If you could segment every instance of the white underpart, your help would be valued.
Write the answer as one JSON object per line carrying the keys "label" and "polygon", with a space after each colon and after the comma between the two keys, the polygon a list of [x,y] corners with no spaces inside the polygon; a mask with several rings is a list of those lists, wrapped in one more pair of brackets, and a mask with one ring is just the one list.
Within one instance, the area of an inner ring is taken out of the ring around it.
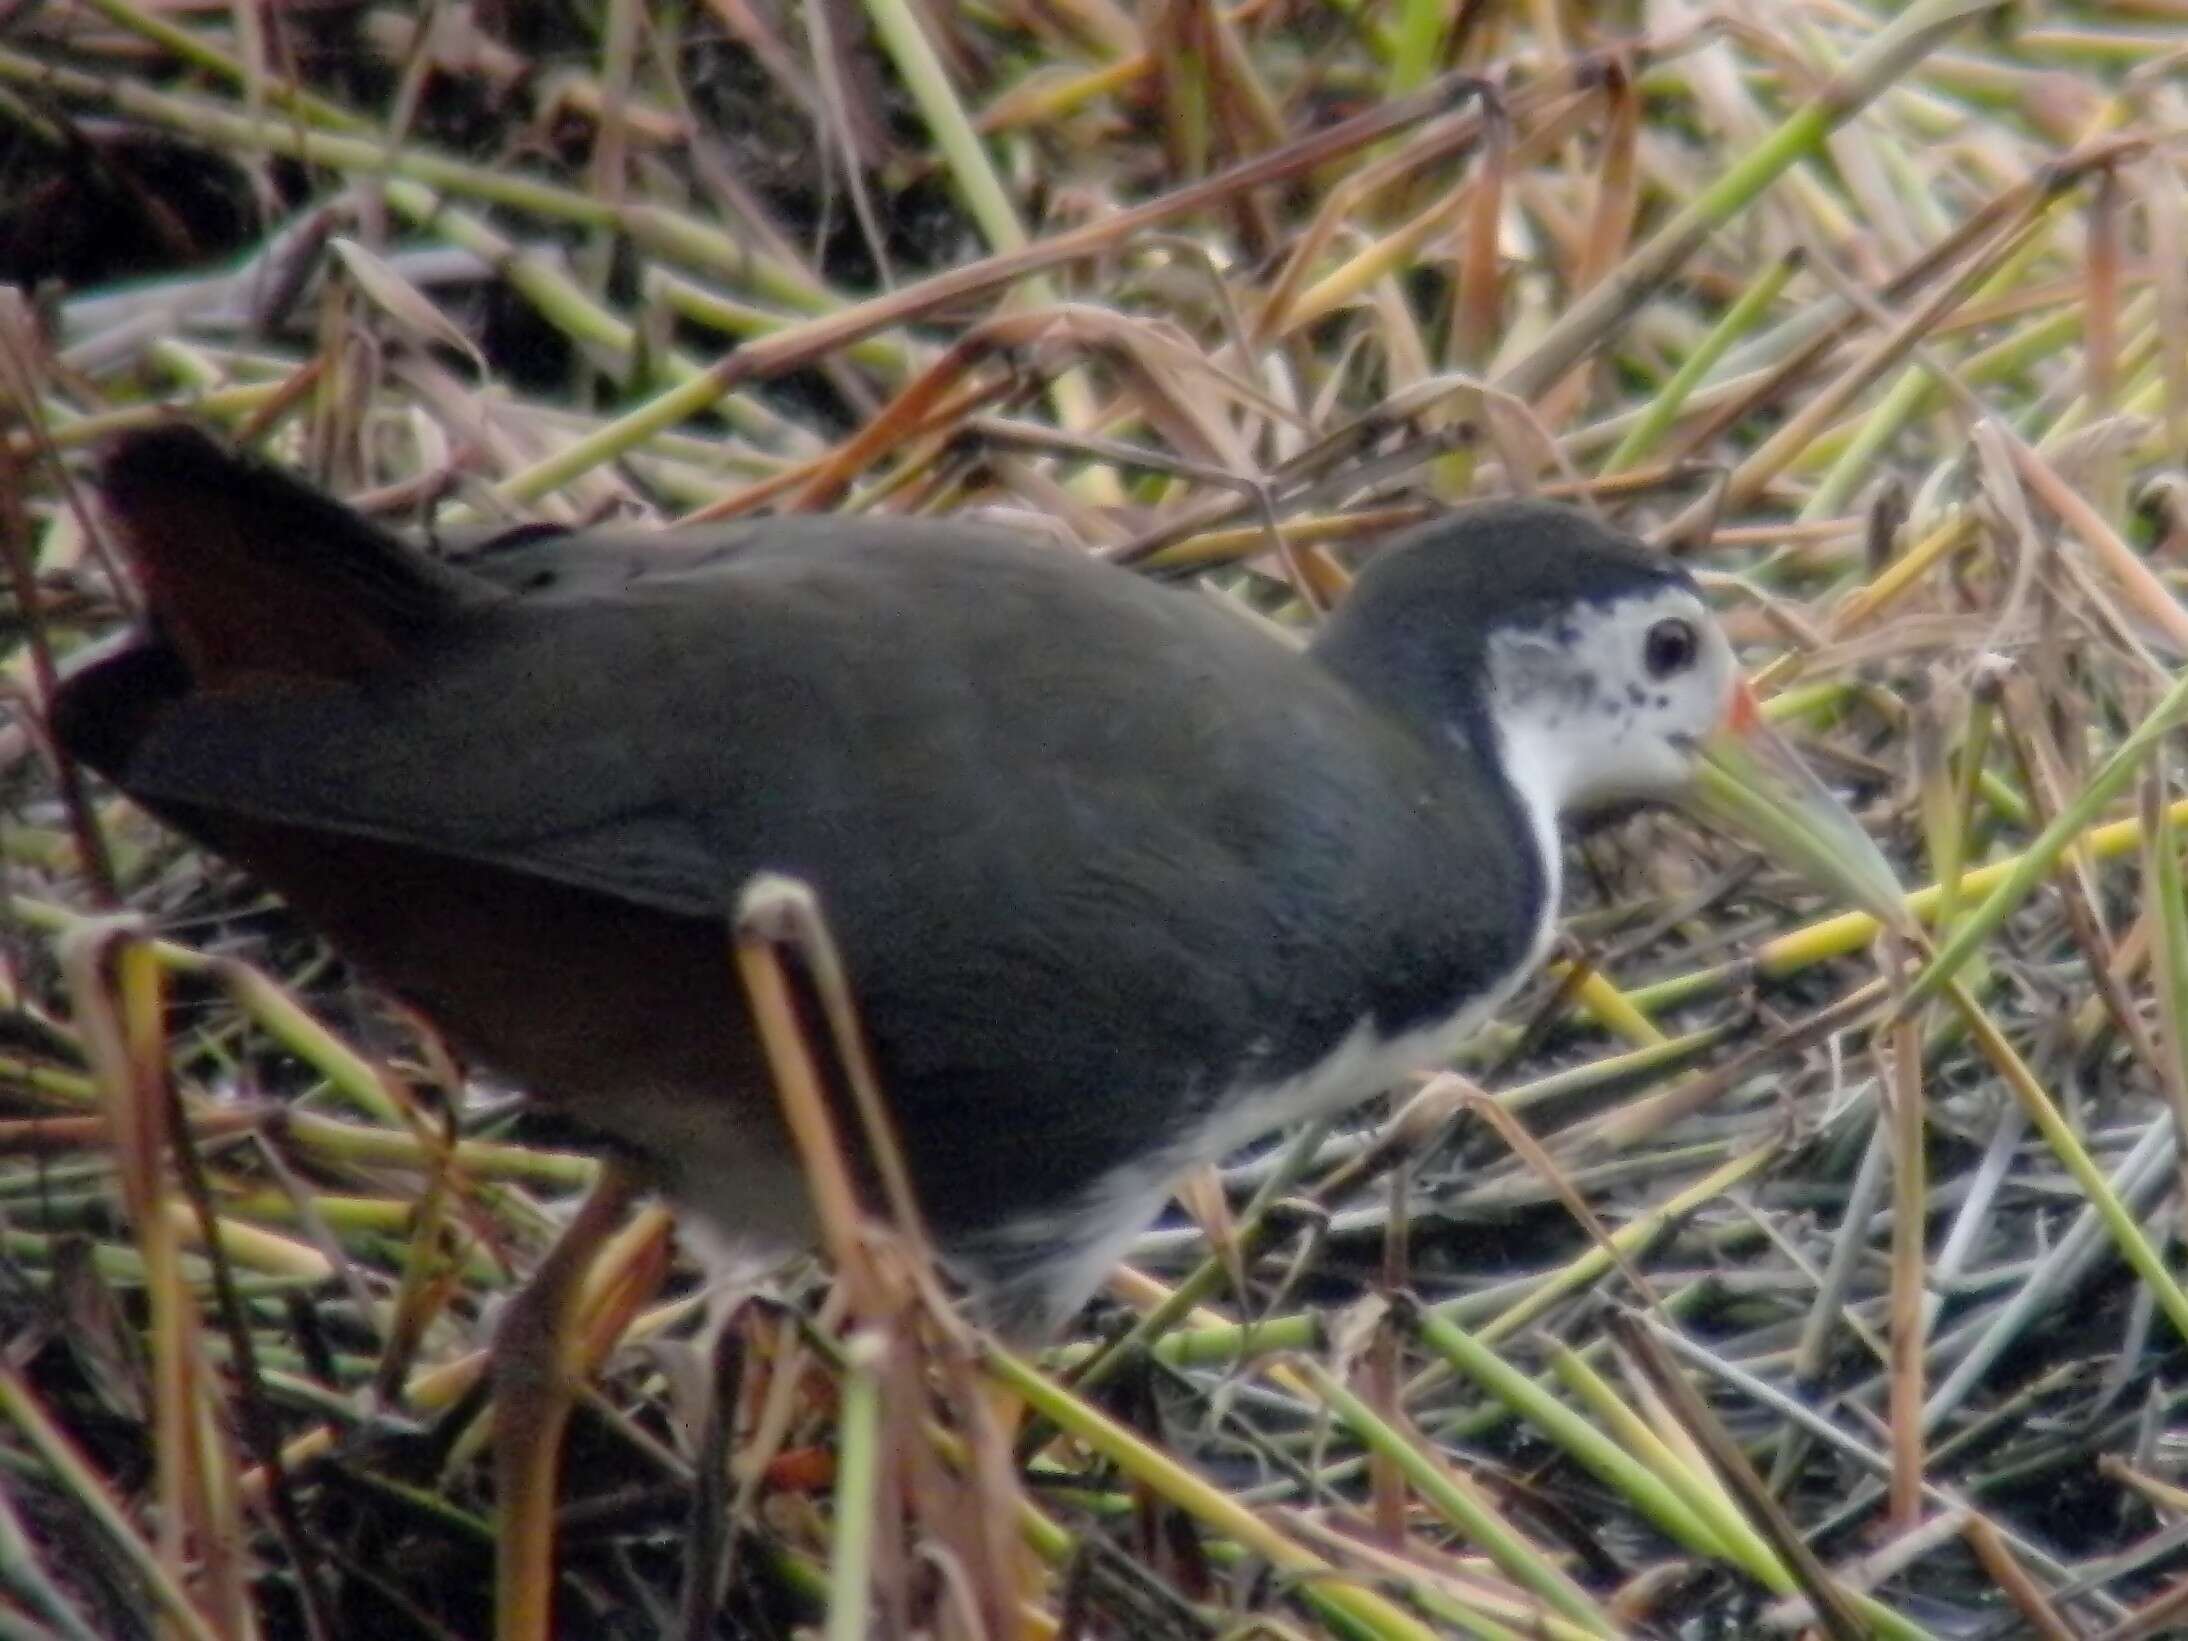
{"label": "white underpart", "polygon": [[1363,1016],[1332,1052],[1296,1075],[1274,1084],[1240,1085],[1221,1098],[1212,1119],[1169,1148],[1120,1167],[1099,1180],[1092,1193],[1058,1214],[1021,1216],[996,1235],[1013,1243],[1038,1246],[1061,1242],[1064,1230],[1099,1222],[1105,1229],[1044,1271],[1047,1304],[1060,1317],[1078,1310],[1122,1259],[1131,1242],[1158,1217],[1181,1177],[1197,1167],[1216,1162],[1272,1131],[1346,1108],[1396,1085],[1407,1074],[1448,1061],[1542,961],[1555,931],[1560,872],[1554,847],[1547,860],[1545,907],[1524,960],[1496,986],[1469,999],[1449,1016],[1393,1038],[1381,1037],[1371,1017]]}
{"label": "white underpart", "polygon": [[[1023,1216],[985,1238],[992,1247],[1055,1248],[1074,1230],[1084,1238],[1070,1256],[1041,1267],[1041,1306],[1058,1319],[1078,1310],[1161,1211],[1180,1177],[1280,1127],[1344,1108],[1395,1085],[1404,1075],[1448,1061],[1540,964],[1554,935],[1562,875],[1561,817],[1605,803],[1664,795],[1686,779],[1693,741],[1708,733],[1720,715],[1735,666],[1728,645],[1698,598],[1680,588],[1658,594],[1569,612],[1547,631],[1500,634],[1491,640],[1488,703],[1503,768],[1532,829],[1544,875],[1544,904],[1523,961],[1494,986],[1469,998],[1449,1016],[1393,1038],[1382,1038],[1366,1015],[1322,1060],[1278,1084],[1234,1087],[1216,1102],[1212,1119],[1162,1152],[1126,1163],[1102,1178],[1089,1194],[1050,1212]],[[1696,665],[1678,677],[1652,679],[1643,660],[1648,629],[1670,617],[1692,622],[1702,645]]]}

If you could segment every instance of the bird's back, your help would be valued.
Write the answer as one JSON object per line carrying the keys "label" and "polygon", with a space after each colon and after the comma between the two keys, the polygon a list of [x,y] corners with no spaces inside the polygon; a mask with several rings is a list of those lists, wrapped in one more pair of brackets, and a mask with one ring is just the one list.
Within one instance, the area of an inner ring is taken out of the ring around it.
{"label": "bird's back", "polygon": [[[1217,607],[1060,550],[942,523],[764,522],[662,540],[659,561],[579,553],[561,576],[544,542],[523,574],[465,587],[447,612],[404,633],[396,661],[331,677],[198,689],[159,641],[74,681],[56,711],[88,758],[148,805],[259,873],[464,1043],[651,1153],[679,1150],[691,1100],[743,1101],[755,1146],[773,1125],[728,969],[723,918],[753,872],[784,871],[812,882],[841,944],[916,1173],[940,1201],[978,1203],[983,1225],[940,1225],[966,1234],[1097,1191],[1115,1158],[1183,1147],[1241,1092],[1295,1080],[1357,1034],[1398,1035],[1438,1018],[1522,967],[1544,887],[1506,791],[1415,740],[1315,665]],[[708,987],[724,1029],[654,1044],[642,1017]],[[1012,1114],[1038,1108],[1040,1146],[1016,1144]],[[621,1099],[670,1095],[627,1119]]]}

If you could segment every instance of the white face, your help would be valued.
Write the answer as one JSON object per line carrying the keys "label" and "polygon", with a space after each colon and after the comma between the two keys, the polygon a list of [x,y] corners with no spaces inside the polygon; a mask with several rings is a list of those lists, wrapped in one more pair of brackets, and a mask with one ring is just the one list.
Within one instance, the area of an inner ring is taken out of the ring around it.
{"label": "white face", "polygon": [[1701,600],[1685,587],[1666,587],[1662,591],[1562,613],[1539,628],[1499,630],[1488,641],[1489,711],[1503,743],[1505,768],[1531,808],[1555,815],[1583,812],[1618,802],[1668,797],[1690,782],[1702,743],[1724,718],[1738,670],[1728,642]]}

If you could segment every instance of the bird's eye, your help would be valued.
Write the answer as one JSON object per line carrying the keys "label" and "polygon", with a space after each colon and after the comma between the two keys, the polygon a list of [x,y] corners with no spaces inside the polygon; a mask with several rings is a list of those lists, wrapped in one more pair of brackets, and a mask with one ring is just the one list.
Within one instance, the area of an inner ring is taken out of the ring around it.
{"label": "bird's eye", "polygon": [[1674,673],[1684,671],[1694,663],[1699,649],[1698,635],[1693,623],[1679,618],[1669,618],[1654,624],[1645,637],[1644,664],[1652,678],[1663,679]]}

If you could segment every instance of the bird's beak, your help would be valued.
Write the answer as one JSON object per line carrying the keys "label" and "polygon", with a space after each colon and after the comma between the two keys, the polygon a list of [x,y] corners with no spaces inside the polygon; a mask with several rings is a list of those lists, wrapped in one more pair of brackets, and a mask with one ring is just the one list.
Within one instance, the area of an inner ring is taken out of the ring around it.
{"label": "bird's beak", "polygon": [[1705,743],[1686,802],[1705,818],[1724,823],[1761,847],[1772,859],[1800,871],[1826,890],[1843,895],[1893,928],[1907,926],[1902,889],[1890,865],[1858,822],[1765,720],[1749,683],[1736,675],[1722,721]]}

